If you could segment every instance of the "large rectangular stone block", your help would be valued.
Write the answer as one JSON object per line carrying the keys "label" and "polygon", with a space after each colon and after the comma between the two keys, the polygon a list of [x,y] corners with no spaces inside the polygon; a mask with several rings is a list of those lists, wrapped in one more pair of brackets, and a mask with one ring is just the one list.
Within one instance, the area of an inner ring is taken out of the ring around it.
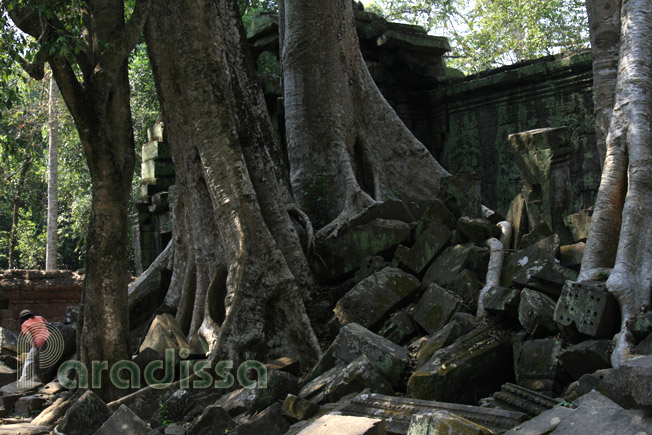
{"label": "large rectangular stone block", "polygon": [[580,333],[594,337],[610,338],[617,332],[619,321],[618,305],[612,294],[608,292],[604,283],[595,281],[589,282],[577,282],[567,281],[562,290],[561,295],[556,305],[554,313],[554,320],[561,325],[566,326],[574,325]]}

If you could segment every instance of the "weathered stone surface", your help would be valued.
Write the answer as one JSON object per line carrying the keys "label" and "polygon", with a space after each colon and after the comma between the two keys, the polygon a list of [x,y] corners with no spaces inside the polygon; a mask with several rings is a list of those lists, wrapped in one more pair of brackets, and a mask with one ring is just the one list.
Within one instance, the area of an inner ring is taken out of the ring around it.
{"label": "weathered stone surface", "polygon": [[499,237],[501,231],[490,221],[483,218],[472,218],[467,216],[463,216],[458,219],[456,226],[457,231],[467,240],[476,244],[480,245],[489,238],[494,237]]}
{"label": "weathered stone surface", "polygon": [[440,191],[440,197],[450,211],[454,213],[457,217],[465,216],[474,217],[482,217],[481,202],[481,179],[478,174],[466,173],[457,173],[441,180]]}
{"label": "weathered stone surface", "polygon": [[192,425],[188,431],[188,435],[208,435],[220,433],[226,433],[235,427],[235,423],[227,411],[221,407],[216,405],[213,405],[206,408],[202,413],[197,421]]}
{"label": "weathered stone surface", "polygon": [[621,388],[627,398],[638,408],[643,409],[648,412],[652,412],[652,355],[648,355],[643,357],[635,359],[622,363],[619,369],[619,373]]}
{"label": "weathered stone surface", "polygon": [[648,355],[652,354],[652,334],[650,334],[638,344],[637,348],[637,352],[642,355]]}
{"label": "weathered stone surface", "polygon": [[111,411],[107,406],[96,394],[89,390],[82,395],[77,402],[70,407],[57,427],[58,431],[67,435],[86,435],[90,433],[94,433],[111,415]]}
{"label": "weathered stone surface", "polygon": [[527,217],[526,199],[523,193],[518,193],[511,202],[506,219],[512,226],[513,232],[511,242],[509,248],[514,249],[520,249],[521,247],[520,242],[522,237],[529,232]]}
{"label": "weathered stone surface", "polygon": [[558,297],[567,278],[558,267],[557,263],[546,260],[544,261],[535,261],[530,262],[520,270],[514,274],[512,283],[517,286],[522,287],[527,287],[547,294],[553,297]]}
{"label": "weathered stone surface", "polygon": [[295,422],[311,418],[313,416],[319,411],[320,406],[308,400],[303,399],[290,393],[285,399],[282,406],[282,414],[289,419]]}
{"label": "weathered stone surface", "polygon": [[418,240],[430,226],[436,223],[442,224],[451,230],[455,228],[457,219],[440,199],[436,199],[431,202],[426,211],[418,223],[415,232],[415,239]]}
{"label": "weathered stone surface", "polygon": [[556,427],[560,424],[562,420],[568,417],[575,411],[567,407],[557,406],[523,423],[504,433],[507,435],[539,435],[552,433]]}
{"label": "weathered stone surface", "polygon": [[385,338],[375,334],[360,325],[352,323],[347,325],[341,329],[340,333],[336,339],[331,345],[334,357],[348,363],[352,362],[361,355],[366,355],[376,368],[390,384],[396,385],[400,379],[402,371],[409,360],[408,352],[402,347],[393,343]]}
{"label": "weathered stone surface", "polygon": [[406,246],[402,245],[397,246],[397,247],[391,262],[391,266],[394,267],[399,267],[400,262],[404,255],[411,249]]}
{"label": "weathered stone surface", "polygon": [[560,245],[559,236],[553,235],[508,257],[501,279],[501,282],[504,287],[512,287],[514,275],[519,271],[530,264],[536,263],[541,265],[545,262],[554,263]]}
{"label": "weathered stone surface", "polygon": [[593,391],[575,400],[576,409],[562,420],[552,433],[556,435],[576,435],[594,433],[618,435],[639,435],[649,432],[652,425],[652,419],[644,415],[642,411],[624,409],[597,391]]}
{"label": "weathered stone surface", "polygon": [[368,256],[378,254],[389,250],[410,239],[410,228],[407,223],[394,220],[376,219],[362,225],[345,229],[336,236],[332,236],[325,239],[316,241],[316,254],[315,258],[320,259],[313,262],[313,268],[320,281],[331,281],[352,272],[359,267],[363,259]]}
{"label": "weathered stone surface", "polygon": [[409,338],[413,336],[417,333],[417,328],[410,314],[408,314],[407,310],[403,310],[392,316],[384,325],[379,334],[380,335],[397,344],[401,344]]}
{"label": "weathered stone surface", "polygon": [[452,282],[455,278],[466,265],[473,250],[473,244],[468,244],[451,246],[447,248],[438,256],[427,270],[422,282],[425,287],[433,282],[439,285],[445,287]]}
{"label": "weathered stone surface", "polygon": [[[168,399],[162,401],[166,414],[164,417],[169,421],[173,421],[180,422],[186,419],[191,419],[201,413],[202,409],[196,402],[191,393],[187,390],[183,389],[179,389],[172,394]],[[161,416],[157,414],[154,419],[158,423],[162,425]]]}
{"label": "weathered stone surface", "polygon": [[164,356],[166,349],[172,349],[176,352],[184,348],[189,350],[190,346],[183,333],[172,315],[166,313],[157,315],[150,326],[147,334],[140,347],[140,352],[143,352],[145,348],[150,348],[158,352],[159,355]]}
{"label": "weathered stone surface", "polygon": [[316,403],[322,403],[335,402],[347,395],[353,393],[368,389],[373,392],[384,394],[393,394],[392,386],[384,379],[382,375],[372,363],[366,355],[361,355],[352,362],[341,368],[337,366],[304,386],[299,392],[298,397],[305,399],[310,400]]}
{"label": "weathered stone surface", "polygon": [[457,275],[446,287],[446,289],[460,296],[466,305],[470,307],[475,307],[477,304],[478,297],[482,288],[481,284],[484,280],[479,279],[476,273],[468,269],[462,269]]}
{"label": "weathered stone surface", "polygon": [[353,278],[354,283],[359,283],[373,274],[380,271],[390,265],[388,263],[383,257],[375,255],[377,256],[371,256],[365,257],[361,263],[359,268]]}
{"label": "weathered stone surface", "polygon": [[10,368],[5,363],[0,361],[0,387],[2,387],[13,382],[17,379],[17,372],[15,368]]}
{"label": "weathered stone surface", "polygon": [[121,405],[104,423],[95,433],[94,435],[113,435],[117,434],[126,435],[140,435],[148,433],[150,429],[148,428],[146,423],[136,415],[127,407],[125,405]]}
{"label": "weathered stone surface", "polygon": [[186,435],[186,430],[184,426],[174,423],[172,423],[165,427],[164,431],[164,435]]}
{"label": "weathered stone surface", "polygon": [[282,400],[289,394],[296,394],[299,390],[298,380],[291,374],[271,369],[267,370],[267,386],[264,388],[242,388],[226,394],[218,399],[214,404],[223,408],[232,416],[236,416],[245,412],[251,412],[262,411],[275,402]]}
{"label": "weathered stone surface", "polygon": [[554,320],[561,325],[566,326],[573,324],[580,333],[594,337],[612,338],[618,328],[619,309],[612,294],[608,292],[604,283],[593,281],[586,281],[581,283],[568,281],[562,289],[562,293],[556,305],[554,313]]}
{"label": "weathered stone surface", "polygon": [[330,435],[334,434],[343,435],[387,435],[382,420],[363,417],[359,417],[338,415],[327,415],[321,417],[298,434],[301,435]]}
{"label": "weathered stone surface", "polygon": [[431,334],[442,328],[449,320],[454,313],[461,311],[468,311],[461,298],[453,293],[448,291],[433,283],[428,286],[423,296],[416,305],[412,315],[416,322]]}
{"label": "weathered stone surface", "polygon": [[508,317],[514,319],[518,319],[518,309],[520,301],[520,290],[516,289],[497,286],[492,286],[484,295],[483,299],[484,308],[488,313]]}
{"label": "weathered stone surface", "polygon": [[458,322],[452,321],[426,339],[420,346],[417,353],[416,368],[419,368],[429,361],[433,354],[439,350],[453,343],[460,336],[471,331]]}
{"label": "weathered stone surface", "polygon": [[518,367],[516,371],[518,384],[529,389],[547,394],[552,394],[559,390],[560,386],[558,380],[561,374],[561,368],[559,360],[559,356],[561,352],[562,344],[560,340],[550,339],[539,339],[524,342],[521,350]]}
{"label": "weathered stone surface", "polygon": [[14,412],[19,415],[24,416],[29,416],[36,411],[40,411],[45,403],[45,397],[38,395],[32,395],[19,398],[16,402],[14,406]]}
{"label": "weathered stone surface", "polygon": [[578,212],[564,217],[564,222],[570,230],[572,235],[575,242],[585,242],[587,238],[591,219],[591,210],[582,210]]}
{"label": "weathered stone surface", "polygon": [[563,350],[559,356],[560,361],[565,371],[569,373],[574,379],[579,379],[582,375],[611,367],[610,357],[613,347],[611,340],[587,340]]}
{"label": "weathered stone surface", "polygon": [[595,390],[599,392],[618,404],[623,407],[630,408],[633,404],[628,400],[625,397],[620,384],[620,373],[618,369],[603,369],[592,373],[583,375],[579,380],[569,385],[564,395],[564,399],[568,402],[574,402],[577,398]]}
{"label": "weathered stone surface", "polygon": [[424,412],[413,415],[407,434],[408,435],[433,435],[445,433],[459,435],[490,435],[496,433],[488,428],[483,427],[464,418],[447,411],[434,411],[432,412]]}
{"label": "weathered stone surface", "polygon": [[571,151],[570,142],[570,131],[566,126],[557,128],[542,128],[508,135],[508,139],[513,148],[515,160],[519,168],[524,187],[523,191],[528,201],[528,220],[531,226],[540,222],[544,222],[567,243],[572,243],[570,232],[563,221],[563,217],[571,211],[572,192],[569,165],[569,160]]}
{"label": "weathered stone surface", "polygon": [[632,319],[627,322],[627,326],[629,330],[634,334],[637,339],[641,340],[645,338],[652,333],[652,311],[647,311],[647,312],[636,314]]}
{"label": "weathered stone surface", "polygon": [[451,345],[436,352],[427,363],[413,373],[408,382],[407,394],[412,397],[422,399],[450,401],[462,403],[476,403],[478,398],[486,396],[496,390],[513,376],[513,369],[511,353],[508,346],[508,334],[490,327],[481,327],[461,337]]}
{"label": "weathered stone surface", "polygon": [[264,364],[269,369],[271,369],[286,372],[296,377],[300,376],[300,361],[298,358],[290,357],[281,357]]}
{"label": "weathered stone surface", "polygon": [[0,355],[6,355],[15,356],[17,349],[17,338],[15,334],[9,329],[0,327]]}
{"label": "weathered stone surface", "polygon": [[570,245],[565,245],[560,247],[560,252],[559,256],[561,264],[566,267],[575,268],[579,268],[582,262],[585,249],[586,245],[584,242],[580,242]]}
{"label": "weathered stone surface", "polygon": [[261,435],[259,434],[279,435],[284,434],[290,426],[281,413],[281,404],[275,403],[270,406],[255,416],[249,421],[236,427],[231,433],[234,435]]}
{"label": "weathered stone surface", "polygon": [[553,335],[560,330],[553,319],[555,304],[553,300],[548,296],[533,290],[527,289],[522,289],[518,311],[518,319],[524,329],[534,336],[540,336]]}
{"label": "weathered stone surface", "polygon": [[420,285],[419,281],[411,275],[399,269],[388,267],[373,274],[359,283],[337,302],[334,312],[340,323],[344,325],[352,322],[360,324],[366,327],[371,327],[379,322],[391,308],[412,294]]}
{"label": "weathered stone surface", "polygon": [[498,432],[502,432],[526,420],[527,416],[523,413],[454,403],[449,403],[388,396],[363,392],[334,410],[333,412],[345,415],[365,416],[383,419],[387,432],[394,434],[406,434],[413,415],[422,412],[426,413],[441,410],[446,411]]}
{"label": "weathered stone surface", "polygon": [[420,236],[410,250],[403,255],[400,261],[400,266],[413,273],[417,274],[421,273],[437,254],[451,238],[452,232],[444,225],[434,221]]}

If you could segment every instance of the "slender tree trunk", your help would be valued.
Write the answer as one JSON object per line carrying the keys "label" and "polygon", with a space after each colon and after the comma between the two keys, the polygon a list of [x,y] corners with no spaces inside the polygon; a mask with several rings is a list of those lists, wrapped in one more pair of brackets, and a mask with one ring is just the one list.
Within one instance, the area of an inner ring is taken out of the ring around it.
{"label": "slender tree trunk", "polygon": [[350,0],[286,0],[281,3],[281,44],[286,127],[292,186],[296,197],[318,227],[330,222],[331,229],[374,202],[393,197],[405,200],[430,199],[438,192],[440,179],[448,174],[405,126],[377,88],[366,67],[359,48]]}
{"label": "slender tree trunk", "polygon": [[[616,337],[616,348],[612,355],[612,364],[616,366],[633,355],[633,339],[626,322],[641,311],[650,309],[652,282],[652,233],[651,229],[652,203],[650,199],[652,192],[652,43],[649,36],[652,31],[652,13],[647,0],[623,0],[620,15],[621,28],[618,73],[614,103],[607,140],[607,157],[587,243],[588,260],[583,261],[580,279],[589,279],[592,275],[591,270],[597,266],[614,266],[606,285],[620,303],[622,319],[621,331]],[[610,264],[598,253],[602,250],[610,250],[610,243],[614,243],[614,233],[619,235],[614,263]]]}
{"label": "slender tree trunk", "polygon": [[[211,268],[210,287],[200,283],[199,273],[208,269],[204,258],[196,257],[197,287],[194,300],[196,310],[203,306],[202,330],[209,325],[214,329],[224,317],[211,357],[215,359],[231,359],[237,363],[249,359],[268,360],[282,355],[298,357],[306,366],[315,361],[319,353],[318,345],[305,311],[297,279],[312,280],[286,207],[291,199],[283,185],[283,175],[277,172],[272,156],[276,152],[273,132],[247,49],[239,12],[235,1],[184,0],[176,2],[154,0],[146,28],[146,39],[177,173],[177,187],[185,193],[191,216],[196,216],[200,201],[191,201],[189,194],[199,185],[209,199],[200,203],[210,207],[212,216],[188,221],[194,232],[217,240],[211,247],[216,267]],[[199,239],[193,239],[187,248],[189,253],[199,245]],[[197,324],[194,317],[190,327],[191,333]],[[180,316],[187,316],[185,308]]]}
{"label": "slender tree trunk", "polygon": [[54,77],[50,77],[49,100],[49,132],[48,155],[48,202],[47,225],[46,270],[53,270],[57,269],[57,241],[58,191],[58,118],[58,89]]}
{"label": "slender tree trunk", "polygon": [[31,158],[24,162],[20,172],[19,177],[14,196],[12,198],[12,221],[9,240],[8,261],[8,268],[11,269],[16,268],[17,263],[16,259],[17,237],[18,225],[20,214],[20,209],[22,206],[22,201],[19,195],[22,193],[27,173],[31,165]]}

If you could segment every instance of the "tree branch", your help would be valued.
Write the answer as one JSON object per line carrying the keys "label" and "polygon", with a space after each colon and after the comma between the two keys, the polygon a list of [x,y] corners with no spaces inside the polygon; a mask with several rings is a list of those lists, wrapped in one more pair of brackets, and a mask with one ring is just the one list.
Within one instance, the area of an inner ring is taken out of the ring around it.
{"label": "tree branch", "polygon": [[103,53],[98,63],[97,69],[107,72],[110,76],[118,70],[129,54],[137,44],[147,18],[151,0],[137,0],[134,10],[129,21],[123,29],[112,36],[109,42],[110,46],[115,48],[112,50],[108,50]]}

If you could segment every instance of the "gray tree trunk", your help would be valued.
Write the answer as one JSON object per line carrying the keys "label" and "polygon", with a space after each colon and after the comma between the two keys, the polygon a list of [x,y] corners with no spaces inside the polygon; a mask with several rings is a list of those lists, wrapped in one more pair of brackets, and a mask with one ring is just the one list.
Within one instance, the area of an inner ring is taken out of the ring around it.
{"label": "gray tree trunk", "polygon": [[[650,113],[652,105],[652,41],[649,37],[652,31],[652,14],[648,0],[623,0],[620,15],[621,26],[618,71],[614,103],[607,139],[607,156],[587,242],[587,250],[579,279],[590,279],[596,267],[613,267],[607,283],[608,289],[616,296],[621,308],[622,320],[621,331],[616,337],[616,348],[612,356],[612,364],[616,366],[633,356],[633,339],[627,327],[627,321],[640,311],[650,309],[650,294],[652,286],[652,233],[649,229],[652,212],[652,148],[652,118]],[[610,256],[602,255],[600,251],[609,251],[614,240],[618,242],[614,261]]]}
{"label": "gray tree trunk", "polygon": [[404,200],[429,199],[438,193],[440,179],[448,175],[423,145],[413,136],[381,94],[370,76],[361,54],[353,20],[352,2],[348,0],[286,0],[281,3],[281,43],[286,130],[293,191],[300,204],[314,221],[317,228],[329,223],[329,229],[336,229],[338,225],[372,203],[393,197]]}
{"label": "gray tree trunk", "polygon": [[[154,0],[145,33],[177,174],[177,201],[183,201],[188,213],[182,220],[175,215],[175,225],[182,224],[191,236],[178,240],[187,254],[187,261],[195,261],[195,266],[176,264],[174,274],[195,273],[195,292],[190,292],[187,287],[193,280],[176,277],[177,294],[181,294],[179,318],[187,323],[189,293],[194,293],[194,311],[189,333],[199,330],[210,341],[213,332],[218,338],[212,349],[212,359],[230,359],[239,362],[249,359],[268,360],[282,355],[297,357],[307,366],[318,358],[319,348],[304,308],[300,285],[312,279],[296,233],[286,209],[291,200],[271,156],[277,151],[273,132],[248,52],[237,4],[233,1],[185,0],[174,2]],[[204,249],[208,249],[209,261],[204,256]]]}
{"label": "gray tree trunk", "polygon": [[48,155],[48,195],[47,232],[46,261],[45,270],[53,270],[57,269],[57,228],[58,206],[58,132],[58,88],[54,76],[50,77],[49,100],[49,132]]}

